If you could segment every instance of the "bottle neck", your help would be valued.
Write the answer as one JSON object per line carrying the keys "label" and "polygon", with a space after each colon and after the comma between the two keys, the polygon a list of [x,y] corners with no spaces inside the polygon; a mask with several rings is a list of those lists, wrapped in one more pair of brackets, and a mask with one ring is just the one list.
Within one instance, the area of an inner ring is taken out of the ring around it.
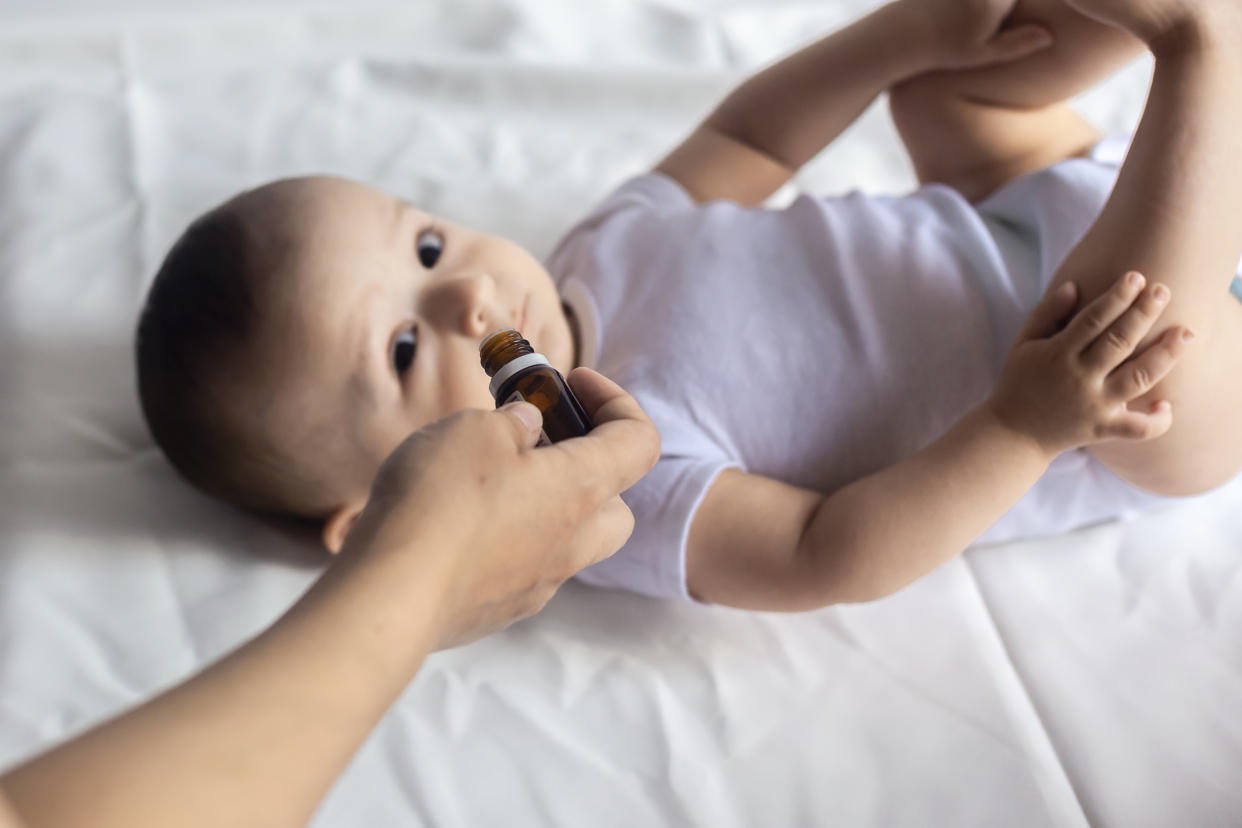
{"label": "bottle neck", "polygon": [[494,398],[505,382],[520,371],[532,367],[542,365],[549,366],[550,364],[544,355],[537,353],[532,353],[523,355],[511,360],[500,368],[492,378],[488,388]]}
{"label": "bottle neck", "polygon": [[493,376],[506,362],[521,356],[534,353],[529,341],[522,337],[520,333],[510,328],[498,331],[486,337],[480,345],[480,362],[488,376]]}

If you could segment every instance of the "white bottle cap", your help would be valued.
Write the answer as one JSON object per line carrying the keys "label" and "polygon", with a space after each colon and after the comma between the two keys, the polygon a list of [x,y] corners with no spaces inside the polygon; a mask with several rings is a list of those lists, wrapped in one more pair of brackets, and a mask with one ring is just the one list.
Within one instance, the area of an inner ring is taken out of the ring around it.
{"label": "white bottle cap", "polygon": [[538,353],[532,353],[517,357],[504,365],[492,378],[489,387],[491,393],[494,398],[499,389],[508,379],[521,370],[537,365],[550,365],[545,356]]}

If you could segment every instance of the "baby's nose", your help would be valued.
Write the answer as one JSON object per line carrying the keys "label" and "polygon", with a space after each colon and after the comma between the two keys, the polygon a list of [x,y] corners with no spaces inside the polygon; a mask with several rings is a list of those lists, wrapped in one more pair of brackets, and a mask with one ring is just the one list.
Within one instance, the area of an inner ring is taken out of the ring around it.
{"label": "baby's nose", "polygon": [[456,300],[456,312],[458,316],[458,325],[465,334],[474,337],[481,337],[491,331],[494,326],[493,309],[495,290],[495,281],[488,273],[477,273],[455,279],[453,287]]}

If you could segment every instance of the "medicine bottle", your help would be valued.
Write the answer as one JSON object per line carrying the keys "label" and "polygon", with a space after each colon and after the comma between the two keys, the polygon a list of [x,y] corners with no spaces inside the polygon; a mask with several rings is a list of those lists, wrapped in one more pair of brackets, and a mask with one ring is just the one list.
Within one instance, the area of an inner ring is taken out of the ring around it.
{"label": "medicine bottle", "polygon": [[538,445],[542,445],[586,434],[593,427],[587,414],[560,373],[514,329],[504,329],[485,338],[480,346],[480,360],[485,371],[492,379],[489,387],[498,408],[510,402],[523,400],[536,406],[543,414],[543,431]]}

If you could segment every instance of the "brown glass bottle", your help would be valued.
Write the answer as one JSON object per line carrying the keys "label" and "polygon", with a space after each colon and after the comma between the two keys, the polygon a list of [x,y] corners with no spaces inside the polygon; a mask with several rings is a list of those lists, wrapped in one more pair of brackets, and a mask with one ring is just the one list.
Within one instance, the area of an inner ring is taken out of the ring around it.
{"label": "brown glass bottle", "polygon": [[546,357],[535,352],[529,343],[515,329],[504,329],[485,338],[480,346],[481,363],[488,376],[492,378],[490,389],[498,407],[513,401],[524,400],[538,407],[543,415],[543,432],[540,445],[586,434],[593,427],[587,414],[560,373],[550,365]]}

